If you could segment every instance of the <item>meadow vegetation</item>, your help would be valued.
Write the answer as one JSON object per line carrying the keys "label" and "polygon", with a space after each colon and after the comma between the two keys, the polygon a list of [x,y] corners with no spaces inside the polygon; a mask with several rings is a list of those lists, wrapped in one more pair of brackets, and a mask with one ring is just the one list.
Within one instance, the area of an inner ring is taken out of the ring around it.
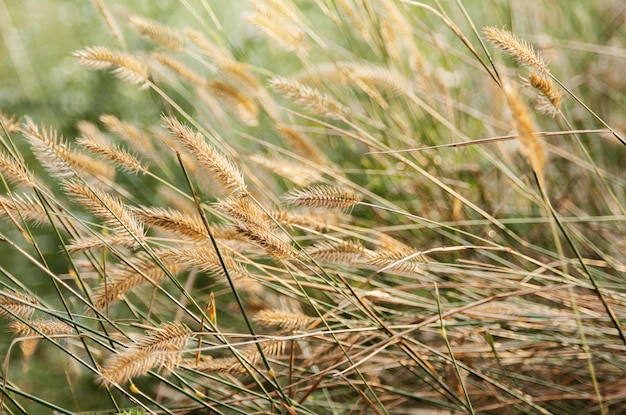
{"label": "meadow vegetation", "polygon": [[64,84],[81,104],[54,101],[61,93],[46,93],[44,58],[26,69],[19,64],[37,53],[19,41],[21,19],[28,19],[27,9],[0,0],[5,59],[0,69],[13,75],[23,94],[2,84],[0,96],[0,330],[0,413],[301,414],[602,414],[626,412],[626,254],[626,125],[625,120],[626,10],[621,2],[374,0],[253,0],[249,2],[167,1],[152,9],[139,2],[97,0],[79,3],[92,30],[76,48],[64,52]]}

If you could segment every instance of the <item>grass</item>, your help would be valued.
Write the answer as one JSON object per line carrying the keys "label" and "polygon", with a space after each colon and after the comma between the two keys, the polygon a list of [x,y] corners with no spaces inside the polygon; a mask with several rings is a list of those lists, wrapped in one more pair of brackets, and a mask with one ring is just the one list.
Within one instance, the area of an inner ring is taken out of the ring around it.
{"label": "grass", "polygon": [[[29,17],[4,3],[3,39],[13,55],[9,68],[24,84],[22,101],[2,101],[0,232],[4,260],[0,264],[0,319],[8,332],[0,341],[3,358],[0,406],[5,413],[242,413],[503,414],[620,413],[626,410],[623,382],[626,314],[624,242],[626,185],[621,165],[625,152],[623,80],[616,72],[626,57],[626,45],[619,35],[625,12],[619,2],[493,2],[493,11],[461,0],[449,3],[387,0],[291,2],[263,0],[217,6],[212,2],[166,2],[167,15],[115,2],[94,1],[85,20],[105,34],[65,52],[74,75],[90,80],[80,114],[36,103],[58,100],[31,48],[6,35]],[[22,72],[25,55],[35,62]]]}

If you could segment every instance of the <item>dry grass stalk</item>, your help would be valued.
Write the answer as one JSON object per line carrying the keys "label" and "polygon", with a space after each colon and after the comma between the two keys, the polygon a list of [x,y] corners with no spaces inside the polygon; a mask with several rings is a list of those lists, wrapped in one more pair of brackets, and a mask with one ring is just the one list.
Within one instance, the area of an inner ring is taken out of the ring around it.
{"label": "dry grass stalk", "polygon": [[137,127],[127,122],[123,121],[112,115],[102,114],[99,119],[111,133],[116,135],[124,140],[136,151],[151,159],[153,158],[156,151],[154,147],[153,141],[150,136],[144,133]]}
{"label": "dry grass stalk", "polygon": [[[413,38],[413,27],[405,17],[405,13],[399,10],[395,3],[391,0],[381,0],[385,13],[382,14],[382,21],[381,34],[388,39],[385,43],[388,53],[395,59],[399,59],[404,51],[408,52],[408,58],[409,62],[416,62],[422,59],[415,46],[415,42]],[[403,50],[398,50],[397,46],[401,46]]]}
{"label": "dry grass stalk", "polygon": [[483,32],[491,42],[515,59],[518,63],[532,68],[538,71],[546,74],[550,73],[546,65],[544,58],[535,51],[531,44],[512,33],[502,29],[498,29],[494,27],[484,27]]}
{"label": "dry grass stalk", "polygon": [[236,61],[232,59],[216,59],[215,62],[219,69],[221,75],[231,80],[240,87],[246,93],[256,97],[257,92],[261,85],[258,79],[251,71],[250,66],[244,63]]}
{"label": "dry grass stalk", "polygon": [[34,179],[30,171],[27,169],[25,164],[21,160],[17,160],[12,156],[0,151],[0,173],[7,179],[14,183],[29,186],[34,186]]}
{"label": "dry grass stalk", "polygon": [[142,239],[144,235],[144,229],[143,225],[132,212],[120,199],[98,189],[77,181],[63,181],[63,189],[74,198],[76,202],[85,207],[96,216],[104,220],[104,224],[110,226],[114,232],[124,236],[129,234],[136,238]]}
{"label": "dry grass stalk", "polygon": [[77,140],[77,144],[84,148],[97,154],[102,157],[115,163],[122,169],[133,173],[146,172],[147,168],[133,155],[125,150],[116,146],[112,146],[107,140],[102,140],[101,138],[83,134]]}
{"label": "dry grass stalk", "polygon": [[301,156],[306,159],[311,161],[319,165],[325,165],[326,161],[319,149],[315,147],[307,137],[301,134],[293,128],[283,124],[275,126],[283,138],[284,137],[291,148]]}
{"label": "dry grass stalk", "polygon": [[541,113],[555,115],[560,110],[562,95],[560,89],[556,86],[551,77],[541,74],[542,73],[531,72],[528,79],[528,83],[534,88],[541,92],[542,94],[536,106],[537,110]]}
{"label": "dry grass stalk", "polygon": [[303,31],[292,23],[278,15],[275,11],[270,10],[257,3],[253,3],[253,7],[255,8],[255,12],[249,13],[246,17],[248,21],[258,28],[269,38],[288,51],[295,52],[299,52],[303,51],[304,42],[305,36]]}
{"label": "dry grass stalk", "polygon": [[[139,253],[130,261],[132,266],[125,266],[109,267],[108,274],[109,281],[98,286],[94,291],[92,298],[94,307],[101,310],[106,308],[118,300],[130,290],[148,283],[155,285],[160,281],[167,277],[165,271],[150,258],[147,254]],[[175,261],[172,263],[164,263],[165,266],[170,273],[175,274],[179,272],[182,267]]]}
{"label": "dry grass stalk", "polygon": [[[262,359],[258,349],[256,345],[250,345],[239,353],[239,358],[235,357],[231,357],[214,359],[204,356],[198,365],[191,361],[187,361],[187,364],[202,372],[213,373],[228,373],[232,375],[241,375],[247,373],[246,365],[257,366],[261,363]],[[264,354],[268,357],[276,357],[284,354],[286,345],[286,341],[276,340],[271,341],[261,342],[260,344]]]}
{"label": "dry grass stalk", "polygon": [[322,180],[321,174],[310,168],[299,163],[291,162],[274,158],[271,159],[260,155],[252,155],[249,159],[253,162],[274,172],[282,177],[287,179],[299,186],[305,187],[311,184]]}
{"label": "dry grass stalk", "polygon": [[123,37],[123,35],[117,23],[113,18],[108,10],[105,6],[102,0],[93,0],[95,6],[98,11],[103,18],[106,24],[114,38],[119,42],[122,47],[126,47],[126,43]]}
{"label": "dry grass stalk", "polygon": [[363,198],[349,190],[331,186],[321,185],[315,185],[304,189],[297,189],[288,193],[283,196],[283,200],[288,203],[304,207],[322,209],[347,209],[360,203]]}
{"label": "dry grass stalk", "polygon": [[229,83],[215,80],[209,82],[207,87],[210,93],[217,97],[221,102],[232,109],[239,119],[240,121],[249,126],[254,126],[258,125],[258,107],[256,103],[244,93]]}
{"label": "dry grass stalk", "polygon": [[192,336],[192,332],[183,324],[169,323],[157,328],[152,329],[124,350],[107,358],[101,370],[98,382],[104,385],[120,385],[134,377],[144,375],[153,368],[163,368],[171,370],[178,366],[182,359],[182,354],[186,345]]}
{"label": "dry grass stalk", "polygon": [[148,82],[149,74],[147,66],[140,60],[126,53],[112,51],[107,48],[100,46],[95,46],[74,52],[74,56],[79,59],[79,63],[93,70],[101,70],[114,67],[113,73],[121,79],[133,84],[144,84]]}
{"label": "dry grass stalk", "polygon": [[403,252],[409,255],[416,251],[402,242],[384,233],[380,233],[376,235],[377,240],[377,244],[379,245],[381,250],[391,251],[396,252]]}
{"label": "dry grass stalk", "polygon": [[246,193],[246,188],[242,174],[234,163],[224,155],[220,153],[212,146],[206,142],[201,134],[182,124],[173,117],[163,116],[164,125],[194,156],[200,164],[212,171],[226,189],[230,189],[236,191]]}
{"label": "dry grass stalk", "polygon": [[137,249],[139,246],[137,239],[127,234],[126,235],[120,234],[111,234],[107,235],[86,237],[77,237],[72,239],[71,242],[66,245],[66,249],[71,253],[102,249],[116,247],[123,247]]}
{"label": "dry grass stalk", "polygon": [[6,114],[2,111],[0,111],[0,126],[4,128],[9,133],[14,133],[19,131],[20,127],[20,122],[14,115],[10,116]]}
{"label": "dry grass stalk", "polygon": [[260,246],[273,256],[279,259],[293,259],[298,256],[292,247],[274,234],[274,225],[266,214],[255,204],[247,198],[232,198],[232,197],[216,204],[216,209],[225,213],[230,216],[233,221],[234,229],[244,237],[248,241],[255,245]]}
{"label": "dry grass stalk", "polygon": [[229,197],[222,201],[218,202],[215,206],[216,209],[230,216],[235,221],[246,223],[261,229],[269,230],[273,227],[267,215],[253,202],[248,198],[241,198]]}
{"label": "dry grass stalk", "polygon": [[353,2],[349,2],[345,0],[339,0],[335,3],[341,10],[344,16],[347,18],[350,23],[348,26],[357,32],[361,37],[367,43],[371,42],[371,28],[363,23],[369,20],[359,12],[362,10],[359,7],[356,11],[352,6]]}
{"label": "dry grass stalk", "polygon": [[154,227],[173,233],[180,236],[184,236],[199,241],[206,241],[208,237],[208,232],[201,219],[196,215],[192,215],[169,208],[138,207],[133,209],[134,214],[147,226]]}
{"label": "dry grass stalk", "polygon": [[[188,268],[196,268],[202,271],[220,276],[224,275],[224,270],[220,260],[212,245],[207,244],[195,245],[188,247],[177,247],[160,251],[160,257],[169,262],[174,262]],[[248,276],[247,272],[240,263],[235,260],[232,256],[222,254],[222,258],[229,274],[234,277],[241,278]]]}
{"label": "dry grass stalk", "polygon": [[318,90],[305,85],[293,80],[282,77],[273,77],[270,82],[270,87],[282,95],[299,105],[309,109],[315,113],[322,116],[335,119],[344,119],[349,111],[341,104],[333,98],[327,95],[323,94]]}
{"label": "dry grass stalk", "polygon": [[410,81],[397,71],[391,69],[364,63],[347,62],[343,61],[336,64],[340,72],[359,85],[363,85],[384,92],[388,92],[394,95],[406,95],[412,88]]}
{"label": "dry grass stalk", "polygon": [[506,80],[503,80],[503,88],[512,117],[521,145],[521,151],[528,161],[542,186],[544,183],[544,169],[546,162],[546,158],[542,142],[539,139],[535,134],[536,130],[528,108],[521,99],[515,86]]}
{"label": "dry grass stalk", "polygon": [[184,64],[163,53],[153,53],[153,57],[159,62],[163,65],[167,67],[179,75],[188,82],[193,85],[203,88],[207,86],[207,80],[203,77],[198,74],[190,68]]}
{"label": "dry grass stalk", "polygon": [[51,320],[41,319],[39,320],[31,320],[26,323],[19,321],[13,321],[8,325],[9,330],[18,335],[26,337],[36,337],[41,335],[40,333],[50,336],[55,335],[71,335],[74,331],[73,327],[59,320]]}
{"label": "dry grass stalk", "polygon": [[246,239],[254,244],[259,246],[266,250],[266,252],[280,260],[285,259],[296,259],[298,256],[297,252],[287,243],[278,237],[268,229],[249,223],[237,221],[234,224],[235,229],[243,235]]}
{"label": "dry grass stalk", "polygon": [[217,61],[228,60],[233,60],[232,55],[228,52],[219,47],[207,39],[203,33],[198,31],[191,28],[186,28],[185,31],[186,36],[200,49],[208,56],[212,58]]}
{"label": "dry grass stalk", "polygon": [[418,274],[422,272],[423,260],[421,260],[421,256],[415,256],[408,259],[409,256],[418,253],[415,251],[408,252],[403,250],[397,251],[379,250],[367,256],[367,262],[372,265],[386,269],[407,273]]}
{"label": "dry grass stalk", "polygon": [[265,309],[260,311],[254,316],[254,320],[265,326],[282,329],[287,332],[291,332],[303,329],[316,319],[313,318],[298,312],[290,312],[274,309]]}
{"label": "dry grass stalk", "polygon": [[36,309],[32,306],[38,306],[39,302],[37,299],[29,294],[23,294],[18,292],[0,291],[0,316],[13,319],[16,315],[28,321]]}
{"label": "dry grass stalk", "polygon": [[337,217],[334,215],[322,214],[319,212],[305,210],[301,211],[273,210],[270,213],[272,217],[283,224],[292,225],[296,225],[312,229],[318,231],[324,231],[328,229],[337,222]]}
{"label": "dry grass stalk", "polygon": [[141,34],[155,43],[168,49],[170,49],[176,52],[180,52],[184,50],[184,41],[182,35],[173,29],[155,21],[141,16],[131,16],[130,19],[131,26]]}
{"label": "dry grass stalk", "polygon": [[58,178],[66,178],[74,176],[76,172],[89,174],[97,178],[102,178],[110,180],[114,177],[115,173],[114,169],[108,165],[97,161],[83,154],[77,153],[71,149],[68,142],[64,138],[57,135],[56,131],[43,129],[40,131],[30,118],[26,118],[26,122],[21,131],[33,149],[35,156],[51,175]]}
{"label": "dry grass stalk", "polygon": [[0,196],[0,217],[5,216],[14,220],[21,218],[27,221],[39,224],[49,224],[49,219],[48,214],[42,205],[39,200],[29,195],[17,195],[13,194],[11,198]]}
{"label": "dry grass stalk", "polygon": [[364,261],[366,251],[362,244],[358,241],[353,241],[341,240],[339,241],[323,241],[306,248],[306,251],[308,255],[317,260],[329,263],[348,264],[356,264],[363,263]]}

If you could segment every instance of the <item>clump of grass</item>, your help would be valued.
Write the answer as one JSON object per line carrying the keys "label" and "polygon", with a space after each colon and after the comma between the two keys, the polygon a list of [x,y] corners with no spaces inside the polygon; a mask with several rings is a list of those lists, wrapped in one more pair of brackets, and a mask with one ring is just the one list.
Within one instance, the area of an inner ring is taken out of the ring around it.
{"label": "clump of grass", "polygon": [[[30,119],[1,114],[0,167],[5,191],[0,196],[0,240],[19,266],[3,265],[0,280],[0,316],[10,331],[0,342],[6,350],[0,408],[8,413],[42,412],[173,413],[185,412],[306,414],[359,412],[387,414],[414,412],[479,413],[619,413],[626,409],[621,387],[626,346],[623,243],[626,185],[621,175],[620,118],[604,104],[610,91],[625,87],[624,79],[594,80],[593,89],[569,88],[580,76],[592,77],[563,45],[548,64],[536,43],[539,31],[518,35],[459,3],[435,8],[415,1],[311,2],[307,5],[269,0],[252,2],[250,12],[241,12],[241,24],[249,23],[255,46],[273,55],[267,60],[231,40],[233,22],[221,22],[210,5],[185,4],[200,23],[195,29],[130,13],[123,23],[150,41],[147,50],[136,50],[102,0],[93,3],[120,50],[97,45],[74,52],[76,63],[93,70],[109,70],[145,95],[145,104],[163,115],[144,120],[112,108],[76,122],[77,139]],[[32,386],[49,356],[65,366],[50,364],[50,376],[66,383],[59,394]],[[606,31],[614,52],[626,49],[623,39]],[[511,56],[517,69],[494,64],[501,53]],[[78,385],[90,385],[94,398],[84,399]],[[519,21],[531,17],[509,5]],[[582,15],[577,10],[563,13],[563,19]]]}

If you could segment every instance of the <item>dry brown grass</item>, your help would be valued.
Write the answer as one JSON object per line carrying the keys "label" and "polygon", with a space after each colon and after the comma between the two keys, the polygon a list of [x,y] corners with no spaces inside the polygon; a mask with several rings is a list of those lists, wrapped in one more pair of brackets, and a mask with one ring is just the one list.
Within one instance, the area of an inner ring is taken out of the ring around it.
{"label": "dry brown grass", "polygon": [[[211,2],[186,5],[200,24],[194,29],[137,16],[122,20],[150,41],[142,52],[127,46],[115,18],[129,13],[94,4],[123,52],[96,45],[74,53],[78,63],[96,71],[110,69],[142,94],[141,103],[157,109],[150,120],[133,113],[91,114],[68,139],[26,117],[23,126],[15,118],[1,115],[0,170],[6,191],[0,197],[0,240],[12,256],[0,268],[0,315],[11,332],[0,340],[6,351],[0,412],[17,413],[46,409],[61,413],[118,412],[132,406],[148,413],[451,413],[499,414],[622,413],[626,407],[623,391],[626,303],[623,287],[624,184],[615,148],[596,129],[598,123],[621,128],[607,105],[575,95],[591,84],[605,96],[625,86],[619,79],[607,86],[564,65],[565,44],[553,45],[550,69],[539,50],[541,19],[526,27],[534,45],[514,33],[493,27],[492,17],[448,3],[435,8],[421,2],[382,0],[295,3],[279,0],[258,0],[235,22],[220,22]],[[33,387],[32,375],[53,355],[49,371],[70,403]],[[231,30],[247,20],[251,31],[241,40]],[[502,52],[514,59],[515,70],[496,64]],[[606,32],[618,46],[603,51],[619,57],[626,45]],[[93,407],[85,403],[78,385],[94,392]],[[496,53],[480,44],[479,26]],[[10,353],[17,343],[22,353]]]}

